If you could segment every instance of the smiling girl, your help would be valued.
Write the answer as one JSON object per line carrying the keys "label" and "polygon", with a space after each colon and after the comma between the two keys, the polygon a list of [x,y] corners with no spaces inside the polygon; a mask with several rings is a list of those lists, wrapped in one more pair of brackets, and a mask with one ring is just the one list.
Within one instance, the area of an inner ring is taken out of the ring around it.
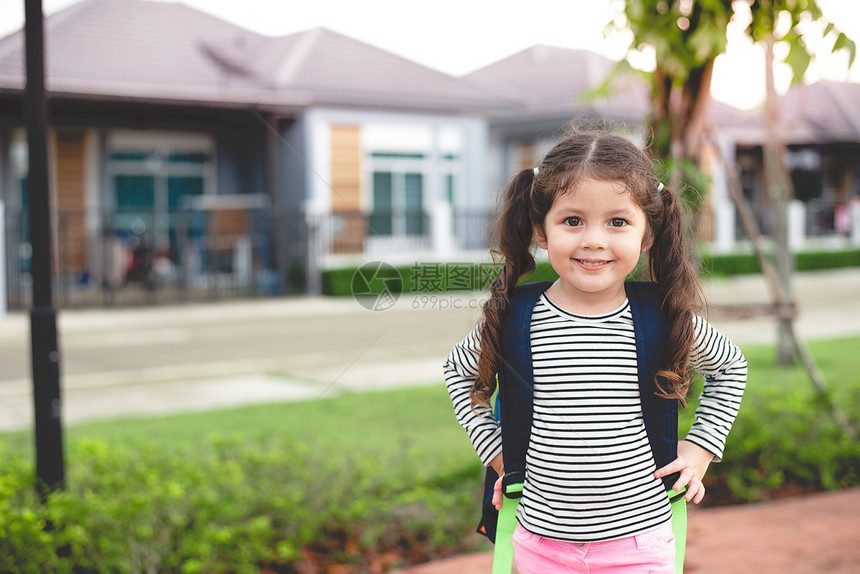
{"label": "smiling girl", "polygon": [[[536,299],[529,321],[531,364],[528,384],[533,387],[533,408],[522,494],[512,543],[519,574],[562,572],[674,572],[674,543],[670,524],[672,512],[661,478],[676,474],[673,490],[687,489],[685,499],[699,504],[706,492],[701,481],[710,463],[721,458],[727,435],[737,413],[746,380],[746,361],[738,348],[698,315],[698,278],[688,252],[683,213],[678,196],[659,182],[648,155],[627,139],[604,133],[577,133],[561,140],[536,167],[516,174],[505,191],[495,250],[504,260],[504,270],[492,285],[482,321],[453,349],[444,366],[447,387],[459,422],[466,429],[482,463],[504,476],[500,425],[490,406],[499,371],[507,364],[502,333],[511,316],[518,281],[535,269],[534,245],[547,251],[549,262],[559,276]],[[646,433],[637,365],[636,332],[624,282],[646,252],[667,334],[665,360],[654,381],[658,396],[683,403],[694,370],[705,375],[695,422],[685,439],[677,442],[677,458],[658,468]],[[501,508],[500,477],[492,503]]]}

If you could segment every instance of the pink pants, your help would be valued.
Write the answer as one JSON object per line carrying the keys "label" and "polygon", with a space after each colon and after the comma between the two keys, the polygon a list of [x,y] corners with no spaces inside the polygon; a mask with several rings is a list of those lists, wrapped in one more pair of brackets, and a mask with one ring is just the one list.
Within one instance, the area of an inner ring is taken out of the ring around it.
{"label": "pink pants", "polygon": [[671,528],[668,524],[640,535],[609,541],[586,543],[581,545],[544,538],[530,533],[518,524],[512,538],[514,549],[514,557],[519,574],[581,573],[586,574],[674,574],[675,543]]}

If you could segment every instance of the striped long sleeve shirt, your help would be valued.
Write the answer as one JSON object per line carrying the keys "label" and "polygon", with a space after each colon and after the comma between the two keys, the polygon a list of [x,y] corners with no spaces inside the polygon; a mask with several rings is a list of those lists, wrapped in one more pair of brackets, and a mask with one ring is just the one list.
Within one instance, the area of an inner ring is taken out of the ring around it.
{"label": "striped long sleeve shirt", "polygon": [[[530,327],[534,374],[534,409],[523,494],[517,513],[518,522],[529,531],[543,537],[579,543],[616,539],[646,532],[671,520],[671,510],[660,479],[653,478],[656,467],[646,434],[640,401],[632,314],[627,301],[616,311],[600,316],[578,316],[558,307],[544,293],[535,306]],[[690,358],[692,368],[702,374],[705,382],[694,424],[685,439],[713,453],[717,462],[722,455],[725,441],[738,410],[746,380],[747,363],[740,350],[702,318],[694,317],[695,339]],[[502,449],[500,428],[489,408],[471,408],[469,390],[477,377],[477,364],[480,351],[480,324],[453,348],[444,366],[446,382],[458,421],[466,430],[479,457],[486,466]]]}

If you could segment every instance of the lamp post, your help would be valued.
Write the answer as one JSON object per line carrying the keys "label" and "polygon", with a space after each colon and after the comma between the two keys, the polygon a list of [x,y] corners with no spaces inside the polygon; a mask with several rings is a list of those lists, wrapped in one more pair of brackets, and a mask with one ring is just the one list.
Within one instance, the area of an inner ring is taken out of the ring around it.
{"label": "lamp post", "polygon": [[63,487],[65,478],[62,436],[59,355],[56,314],[52,296],[50,203],[48,183],[47,118],[47,102],[45,88],[43,12],[41,0],[25,0],[26,71],[27,75],[24,102],[25,120],[27,129],[29,165],[27,188],[29,204],[30,239],[32,247],[31,275],[32,279],[31,334],[32,368],[35,415],[36,471],[38,486],[42,492]]}

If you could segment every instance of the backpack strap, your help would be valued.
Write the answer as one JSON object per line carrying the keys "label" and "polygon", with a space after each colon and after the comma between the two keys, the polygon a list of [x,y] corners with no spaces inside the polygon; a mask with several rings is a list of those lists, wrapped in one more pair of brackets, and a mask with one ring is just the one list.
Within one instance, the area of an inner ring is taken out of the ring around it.
{"label": "backpack strap", "polygon": [[[526,458],[533,416],[533,367],[530,336],[531,319],[534,307],[539,297],[553,284],[547,281],[527,284],[517,287],[512,298],[512,313],[502,327],[502,351],[499,357],[500,362],[498,391],[505,474],[502,486],[525,482]],[[509,498],[521,498],[521,490],[505,494]]]}
{"label": "backpack strap", "polygon": [[[655,374],[666,366],[666,345],[668,334],[665,315],[663,311],[656,286],[653,282],[626,282],[625,286],[632,313],[636,346],[638,376],[640,388],[640,396],[645,426],[657,468],[661,468],[677,458],[678,432],[678,401],[657,396]],[[679,475],[675,474],[663,478],[664,487],[670,489]]]}
{"label": "backpack strap", "polygon": [[[511,477],[519,477],[518,482],[524,482],[526,452],[528,447],[532,420],[533,388],[533,374],[530,337],[531,315],[538,299],[553,283],[548,281],[520,285],[515,289],[511,302],[511,314],[502,326],[502,341],[499,355],[498,384],[495,405],[495,415],[501,422],[506,485],[516,484]],[[493,487],[499,476],[489,466],[486,471],[481,520],[476,530],[495,543],[499,514],[492,504]],[[516,488],[509,488],[509,496],[517,499]],[[514,508],[514,504],[508,504],[508,508]]]}
{"label": "backpack strap", "polygon": [[[626,282],[625,286],[633,317],[637,357],[637,365],[644,422],[657,469],[677,459],[678,431],[678,400],[656,396],[655,374],[666,366],[666,343],[668,339],[668,330],[656,284],[644,282]],[[687,514],[686,502],[683,496],[687,488],[676,494],[672,488],[680,473],[675,473],[661,479],[670,501],[672,513],[672,528],[675,539],[675,574],[682,574],[686,548]]]}

